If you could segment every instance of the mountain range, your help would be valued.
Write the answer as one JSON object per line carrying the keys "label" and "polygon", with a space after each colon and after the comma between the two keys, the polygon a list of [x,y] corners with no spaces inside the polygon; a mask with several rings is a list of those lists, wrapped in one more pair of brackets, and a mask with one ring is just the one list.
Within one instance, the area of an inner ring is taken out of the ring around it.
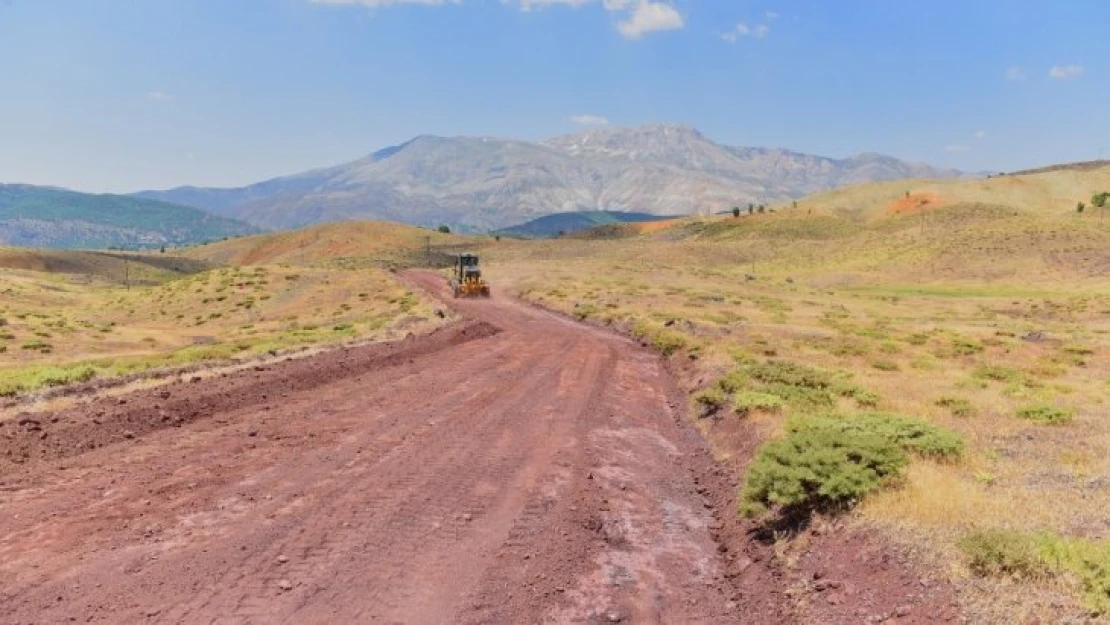
{"label": "mountain range", "polygon": [[629,211],[668,215],[716,212],[747,203],[778,203],[847,184],[908,178],[946,179],[962,176],[962,172],[917,164],[878,154],[864,154],[837,159],[772,148],[736,147],[717,144],[688,125],[655,124],[632,128],[604,127],[538,142],[487,137],[452,137],[422,136],[345,164],[280,177],[238,188],[185,187],[136,193],[138,197],[190,206],[267,229],[294,228],[314,223],[359,219],[383,219],[427,226],[446,224],[463,231],[484,231],[506,227],[553,213],[596,210]]}
{"label": "mountain range", "polygon": [[15,184],[0,184],[0,245],[65,248],[148,248],[196,243],[257,232],[258,228],[239,221],[214,215],[194,207],[183,206],[155,200],[122,195],[81,193],[57,188]]}

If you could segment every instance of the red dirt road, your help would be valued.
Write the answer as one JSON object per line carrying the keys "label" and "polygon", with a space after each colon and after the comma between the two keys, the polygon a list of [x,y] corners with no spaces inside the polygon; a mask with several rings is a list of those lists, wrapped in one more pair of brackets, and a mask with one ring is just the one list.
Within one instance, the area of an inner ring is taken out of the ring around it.
{"label": "red dirt road", "polygon": [[[495,295],[495,299],[452,303],[472,321],[420,339],[337,351],[226,376],[133,393],[124,400],[102,399],[55,415],[28,415],[0,426],[0,622],[301,623],[451,623],[612,622],[663,623],[780,622],[783,618],[757,565],[713,540],[729,518],[727,483],[683,415],[683,403],[661,361],[635,343]],[[440,290],[438,277],[415,273],[409,278],[429,290]]]}

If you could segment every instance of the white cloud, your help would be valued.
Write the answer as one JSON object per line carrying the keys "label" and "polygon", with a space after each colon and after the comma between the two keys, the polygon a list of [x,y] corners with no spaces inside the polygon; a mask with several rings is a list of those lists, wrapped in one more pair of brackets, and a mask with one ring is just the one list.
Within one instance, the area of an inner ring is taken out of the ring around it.
{"label": "white cloud", "polygon": [[765,24],[757,24],[753,26],[743,23],[738,23],[735,27],[721,36],[722,39],[730,43],[735,43],[739,38],[750,36],[759,39],[763,38],[770,32],[770,27]]}
{"label": "white cloud", "polygon": [[[524,12],[560,6],[576,9],[588,5],[599,4],[606,12],[625,15],[617,24],[617,29],[623,37],[630,39],[639,39],[646,33],[684,28],[684,19],[679,11],[666,1],[644,0],[500,0],[501,4],[518,8]],[[351,6],[355,5],[373,8],[397,5],[423,5],[427,6],[462,5],[464,0],[307,0],[316,4],[334,6]]]}
{"label": "white cloud", "polygon": [[311,3],[324,5],[337,6],[342,6],[359,5],[372,8],[397,5],[410,4],[433,6],[448,4],[460,4],[462,0],[309,0]]}
{"label": "white cloud", "polygon": [[618,30],[626,39],[638,39],[646,33],[679,29],[683,28],[684,22],[682,15],[673,7],[668,4],[646,0],[640,0],[633,10],[631,16],[618,24]]}
{"label": "white cloud", "polygon": [[[575,8],[589,4],[594,3],[596,0],[502,0],[502,4],[514,5],[518,5],[522,11],[530,11],[534,9],[541,9],[550,6],[567,6]],[[619,9],[610,9],[610,3],[619,4],[627,3],[627,0],[602,0],[606,9],[611,11]]]}
{"label": "white cloud", "polygon": [[779,18],[780,14],[774,11],[768,11],[764,14],[767,21],[773,21]]}
{"label": "white cloud", "polygon": [[974,132],[973,137],[978,140],[979,140],[983,139],[987,137],[987,132],[983,130],[978,130]]}
{"label": "white cloud", "polygon": [[1084,66],[1076,64],[1065,65],[1066,66],[1057,65],[1052,67],[1049,71],[1049,76],[1054,79],[1061,80],[1065,80],[1081,76],[1084,72]]}
{"label": "white cloud", "polygon": [[965,152],[971,150],[970,146],[964,145],[948,145],[944,147],[944,151],[951,152]]}
{"label": "white cloud", "polygon": [[1005,76],[1006,80],[1017,82],[1026,80],[1026,73],[1019,67],[1014,66],[1006,69]]}
{"label": "white cloud", "polygon": [[151,101],[164,102],[173,100],[174,96],[170,94],[163,91],[157,90],[147,91],[146,98]]}
{"label": "white cloud", "polygon": [[587,114],[573,115],[570,120],[575,123],[581,125],[606,125],[610,123],[607,117]]}

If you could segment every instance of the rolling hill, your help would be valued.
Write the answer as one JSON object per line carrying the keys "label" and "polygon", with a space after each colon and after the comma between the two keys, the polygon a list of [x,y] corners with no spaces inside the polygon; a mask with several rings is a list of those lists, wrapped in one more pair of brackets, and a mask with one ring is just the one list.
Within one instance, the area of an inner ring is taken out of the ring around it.
{"label": "rolling hill", "polygon": [[323,222],[362,219],[383,219],[427,226],[447,223],[461,231],[481,231],[502,228],[556,212],[611,210],[667,215],[717,212],[738,204],[780,202],[846,184],[907,178],[956,178],[960,172],[907,163],[888,156],[865,154],[839,160],[778,149],[720,146],[687,125],[660,124],[631,128],[604,128],[538,142],[486,137],[452,137],[422,136],[346,164],[282,177],[239,188],[217,189],[190,187],[137,193],[139,197],[189,205],[266,228],[283,229]]}
{"label": "rolling hill", "polygon": [[495,234],[522,237],[550,237],[573,233],[605,225],[662,221],[670,218],[646,213],[611,211],[577,211],[575,212],[558,213],[541,217],[518,225],[496,231]]}
{"label": "rolling hill", "polygon": [[0,244],[33,247],[72,248],[104,248],[109,247],[146,248],[202,242],[256,232],[257,228],[229,218],[216,216],[195,208],[150,199],[121,195],[81,193],[58,188],[0,184]]}

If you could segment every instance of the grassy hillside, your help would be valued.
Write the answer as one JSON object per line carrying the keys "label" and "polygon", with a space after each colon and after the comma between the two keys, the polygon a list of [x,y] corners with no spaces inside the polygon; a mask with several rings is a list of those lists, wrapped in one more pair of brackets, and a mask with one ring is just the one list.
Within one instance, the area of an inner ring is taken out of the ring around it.
{"label": "grassy hillside", "polygon": [[[764,476],[771,460],[752,450],[753,441],[812,445],[840,439],[827,432],[847,431],[870,437],[904,426],[929,437],[927,426],[955,436],[963,452],[936,454],[909,451],[909,464],[892,480],[865,495],[844,517],[848,523],[907,547],[923,565],[957,583],[962,605],[975,622],[1056,623],[1110,610],[1110,519],[1106,505],[1110,472],[1110,223],[1090,211],[1075,213],[1075,203],[1110,185],[1106,170],[1066,169],[1018,177],[955,183],[902,182],[850,188],[774,208],[775,213],[682,220],[620,239],[506,242],[489,250],[487,274],[496,283],[511,284],[526,298],[584,321],[617,327],[668,355],[686,380],[700,424],[722,458],[762,458]],[[805,545],[805,535],[784,535],[780,548],[786,567]],[[920,206],[913,197],[936,197]]]}
{"label": "grassy hillside", "polygon": [[149,248],[209,241],[256,232],[254,228],[238,221],[215,216],[193,208],[129,196],[88,194],[59,189],[24,185],[0,185],[0,244],[37,247],[72,248],[105,248],[110,247]]}
{"label": "grassy hillside", "polygon": [[806,213],[815,212],[823,214],[841,211],[866,220],[882,219],[889,216],[926,215],[940,208],[962,204],[983,204],[1009,207],[1020,214],[1038,217],[1070,217],[1076,215],[1077,202],[1089,203],[1095,192],[1110,191],[1110,163],[1094,163],[1044,168],[1024,175],[1003,175],[979,180],[901,181],[853,186],[811,196],[798,202]]}
{"label": "grassy hillside", "polygon": [[671,218],[644,213],[612,211],[577,211],[571,212],[559,213],[538,218],[519,225],[496,231],[499,235],[533,238],[544,238],[570,234],[605,225],[646,222],[663,221]]}
{"label": "grassy hillside", "polygon": [[415,227],[385,222],[342,222],[311,227],[300,230],[250,236],[189,249],[184,252],[187,257],[228,265],[250,265],[282,263],[307,265],[332,264],[345,259],[378,266],[410,265],[421,260],[430,245],[434,248],[465,242],[467,238]]}
{"label": "grassy hillside", "polygon": [[0,248],[0,396],[12,396],[79,381],[111,378],[161,368],[256,358],[269,352],[358,340],[394,338],[436,327],[451,316],[436,315],[433,301],[401,284],[383,265],[383,258],[403,258],[413,250],[423,250],[423,231],[416,228],[377,224],[343,224],[299,232],[240,239],[189,249],[189,258],[157,253],[133,254]]}

